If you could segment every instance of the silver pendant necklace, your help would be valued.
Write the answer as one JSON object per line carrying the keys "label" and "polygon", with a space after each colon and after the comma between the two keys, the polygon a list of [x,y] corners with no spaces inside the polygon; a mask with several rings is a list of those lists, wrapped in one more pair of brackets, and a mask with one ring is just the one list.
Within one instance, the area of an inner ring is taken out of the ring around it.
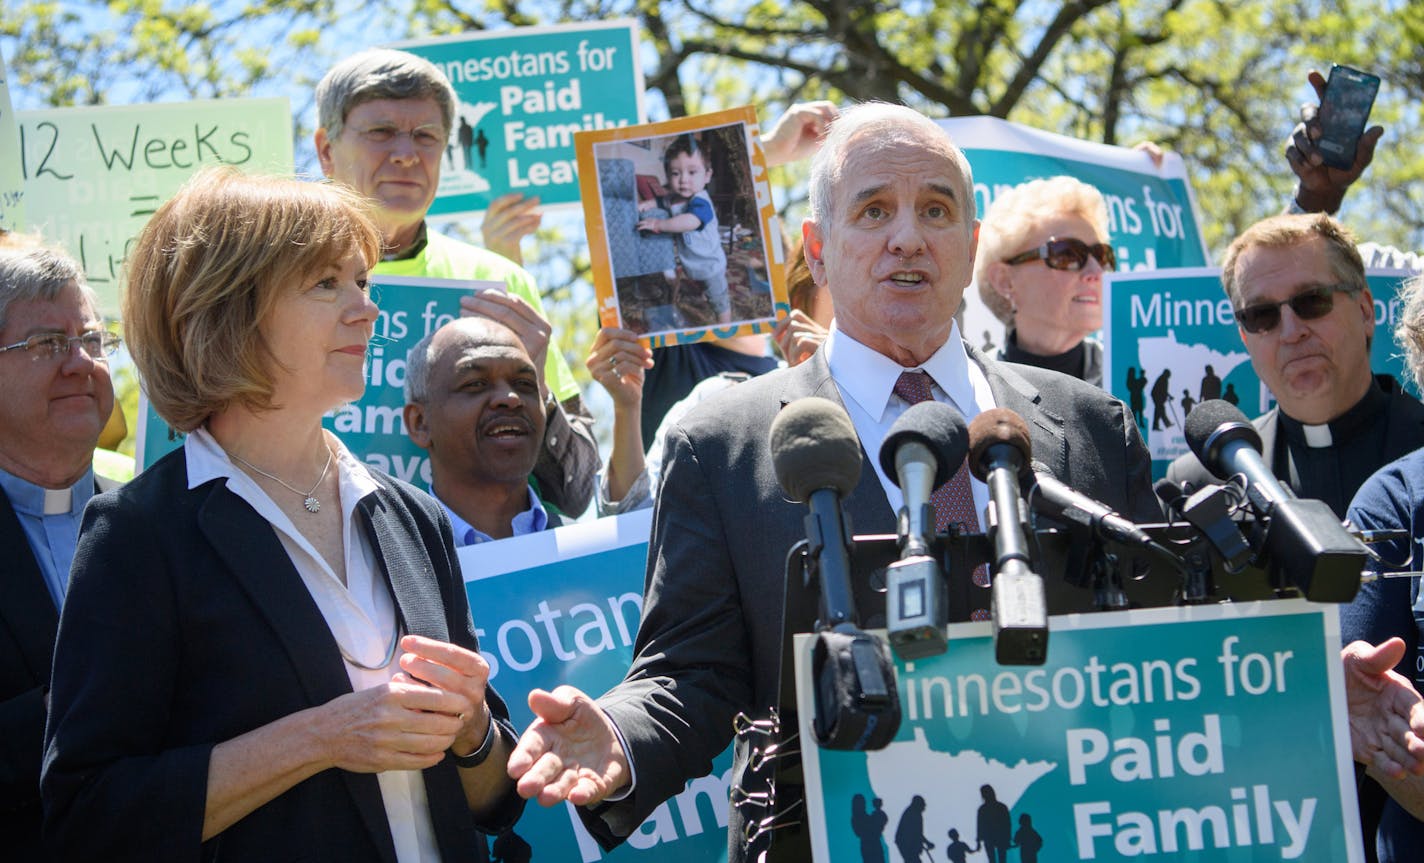
{"label": "silver pendant necklace", "polygon": [[377,665],[367,665],[360,662],[353,657],[337,642],[338,650],[345,661],[357,668],[368,671],[379,671],[387,668],[395,657],[397,647],[402,637],[402,629],[398,615],[395,621],[393,637],[384,657]]}
{"label": "silver pendant necklace", "polygon": [[328,458],[319,479],[309,491],[304,493],[299,489],[292,486],[280,478],[257,467],[234,453],[229,453],[230,457],[255,472],[276,482],[296,494],[303,497],[303,506],[310,514],[319,512],[321,505],[319,499],[315,497],[315,492],[320,486],[328,473],[334,457],[333,451],[328,447]]}

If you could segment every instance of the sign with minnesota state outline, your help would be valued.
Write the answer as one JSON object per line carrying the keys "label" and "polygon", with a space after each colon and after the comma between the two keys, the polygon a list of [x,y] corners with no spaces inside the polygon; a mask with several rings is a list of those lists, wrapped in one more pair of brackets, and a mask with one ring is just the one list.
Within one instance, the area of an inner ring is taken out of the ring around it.
{"label": "sign with minnesota state outline", "polygon": [[[1049,657],[1044,666],[997,666],[990,623],[952,624],[948,653],[896,666],[903,725],[886,749],[867,753],[803,747],[814,858],[819,863],[873,859],[963,859],[978,846],[984,851],[1016,845],[1017,859],[1062,860],[1092,861],[1193,860],[1202,863],[1285,860],[1327,863],[1363,861],[1346,715],[1336,607],[1295,600],[1052,617]],[[810,637],[798,637],[797,680],[803,740],[811,739]]]}
{"label": "sign with minnesota state outline", "polygon": [[441,156],[441,178],[429,216],[436,220],[485,211],[493,199],[512,192],[538,198],[544,207],[579,203],[579,186],[573,139],[575,131],[635,125],[644,120],[636,21],[622,20],[484,31],[390,45],[428,59],[447,74],[458,98],[447,149]]}
{"label": "sign with minnesota state outline", "polygon": [[[1221,282],[1219,268],[1196,267],[1154,271],[1106,273],[1103,280],[1104,387],[1130,406],[1153,461],[1154,478],[1163,476],[1172,460],[1189,451],[1183,432],[1184,419],[1198,402],[1219,397],[1239,406],[1248,417],[1256,417],[1274,406],[1274,398],[1252,365]],[[1371,347],[1371,369],[1394,376],[1410,393],[1418,394],[1392,333],[1400,313],[1399,286],[1409,274],[1404,270],[1366,270],[1374,305],[1375,333]]]}

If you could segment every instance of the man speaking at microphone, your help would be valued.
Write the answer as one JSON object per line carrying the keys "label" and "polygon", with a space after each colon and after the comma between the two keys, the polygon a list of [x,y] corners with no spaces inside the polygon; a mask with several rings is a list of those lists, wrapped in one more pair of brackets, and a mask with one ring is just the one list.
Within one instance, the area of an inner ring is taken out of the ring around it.
{"label": "man speaking at microphone", "polygon": [[[969,419],[992,407],[1011,408],[1031,429],[1032,455],[1061,480],[1138,522],[1159,521],[1148,457],[1129,409],[1101,390],[1058,373],[991,361],[963,342],[953,317],[972,275],[978,228],[970,169],[962,152],[934,122],[907,108],[876,103],[853,107],[834,122],[811,167],[810,217],[803,226],[805,255],[814,278],[831,296],[836,318],[824,346],[806,363],[741,384],[689,414],[666,438],[667,461],[654,517],[643,617],[627,679],[596,701],[569,687],[529,697],[537,717],[509,761],[521,793],[549,806],[566,799],[578,806],[588,829],[607,848],[624,840],[656,806],[711,769],[712,759],[728,746],[737,714],[765,720],[778,702],[786,552],[805,535],[805,507],[786,500],[773,471],[767,431],[783,405],[817,395],[846,406],[862,446],[866,468],[843,506],[857,533],[894,533],[901,493],[872,457],[897,416],[926,397],[952,405]],[[747,831],[776,833],[768,860],[809,860],[802,807],[780,815],[800,798],[799,789],[782,788],[772,812],[734,804],[729,814],[729,860],[748,860]],[[977,534],[988,491],[961,467],[936,499],[938,531],[955,520]],[[738,739],[731,785],[743,788],[751,744]]]}

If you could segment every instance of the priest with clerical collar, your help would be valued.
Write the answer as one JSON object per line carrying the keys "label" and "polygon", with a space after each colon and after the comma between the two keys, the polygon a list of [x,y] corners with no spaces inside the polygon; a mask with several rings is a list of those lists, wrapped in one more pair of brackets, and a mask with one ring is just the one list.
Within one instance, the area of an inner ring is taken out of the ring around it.
{"label": "priest with clerical collar", "polygon": [[[1326,214],[1276,216],[1254,224],[1230,245],[1223,265],[1222,281],[1238,322],[1238,330],[1258,375],[1277,399],[1277,407],[1253,420],[1263,440],[1263,457],[1275,475],[1301,497],[1323,499],[1341,518],[1358,487],[1378,468],[1424,444],[1424,405],[1403,391],[1392,376],[1370,372],[1370,348],[1374,330],[1374,303],[1353,234]],[[1185,488],[1216,482],[1193,454],[1186,454],[1171,464],[1167,477]]]}

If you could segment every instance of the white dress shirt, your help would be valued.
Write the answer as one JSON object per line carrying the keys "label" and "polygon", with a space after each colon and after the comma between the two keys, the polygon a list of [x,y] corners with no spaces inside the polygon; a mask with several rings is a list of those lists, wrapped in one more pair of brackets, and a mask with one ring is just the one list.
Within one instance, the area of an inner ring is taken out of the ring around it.
{"label": "white dress shirt", "polygon": [[[879,462],[879,447],[894,423],[911,405],[892,392],[901,372],[919,370],[928,373],[934,381],[931,390],[934,399],[957,409],[969,424],[979,413],[996,407],[986,376],[978,364],[970,360],[955,322],[945,344],[921,366],[908,368],[864,345],[847,335],[833,322],[823,348],[832,376],[869,460],[869,467],[876,472],[893,511],[898,512],[903,503],[903,495],[895,482],[883,472]],[[971,477],[975,509],[981,521],[989,500],[987,485]]]}
{"label": "white dress shirt", "polygon": [[[206,429],[198,429],[187,437],[185,453],[190,489],[216,478],[226,478],[227,489],[243,499],[270,524],[324,618],[343,655],[343,663],[354,692],[384,684],[398,672],[399,649],[386,666],[371,671],[353,664],[348,657],[370,667],[382,661],[398,636],[394,602],[367,537],[355,514],[356,503],[379,487],[366,468],[329,432],[325,440],[336,454],[345,554],[345,585],[286,514],[250,476],[237,467]],[[399,863],[419,863],[440,860],[421,771],[409,770],[378,772],[377,778]]]}

